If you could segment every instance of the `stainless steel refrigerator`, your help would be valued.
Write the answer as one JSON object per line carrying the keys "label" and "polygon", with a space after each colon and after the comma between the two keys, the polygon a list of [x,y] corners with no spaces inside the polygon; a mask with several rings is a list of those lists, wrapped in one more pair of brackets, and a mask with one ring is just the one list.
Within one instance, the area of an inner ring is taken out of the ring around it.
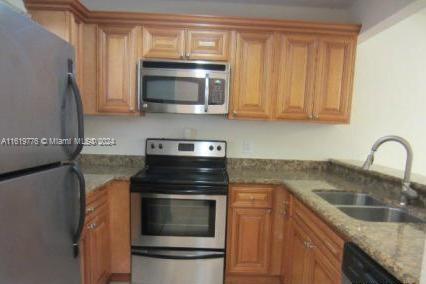
{"label": "stainless steel refrigerator", "polygon": [[85,200],[84,178],[74,160],[81,151],[82,145],[79,140],[83,139],[83,117],[81,100],[73,73],[74,50],[70,45],[58,37],[47,31],[27,17],[17,13],[4,4],[0,3],[0,283],[13,284],[44,284],[49,283],[72,284],[81,282],[78,245],[84,222]]}

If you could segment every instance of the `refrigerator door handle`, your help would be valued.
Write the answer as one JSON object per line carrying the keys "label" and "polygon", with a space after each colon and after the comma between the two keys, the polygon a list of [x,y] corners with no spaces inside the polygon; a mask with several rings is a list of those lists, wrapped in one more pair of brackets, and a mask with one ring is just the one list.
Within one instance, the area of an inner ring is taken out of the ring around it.
{"label": "refrigerator door handle", "polygon": [[75,164],[72,165],[72,170],[73,172],[77,177],[79,181],[79,199],[80,203],[79,208],[79,222],[75,233],[73,237],[73,249],[74,257],[77,257],[79,254],[79,243],[82,233],[84,227],[86,211],[86,199],[85,184],[85,180],[83,175],[79,167]]}
{"label": "refrigerator door handle", "polygon": [[68,59],[68,82],[71,87],[73,93],[76,101],[77,112],[78,126],[78,143],[76,148],[74,152],[71,156],[70,159],[71,160],[75,159],[80,153],[83,147],[84,137],[84,127],[83,106],[80,92],[78,86],[76,82],[75,76],[73,72],[73,63],[72,59]]}

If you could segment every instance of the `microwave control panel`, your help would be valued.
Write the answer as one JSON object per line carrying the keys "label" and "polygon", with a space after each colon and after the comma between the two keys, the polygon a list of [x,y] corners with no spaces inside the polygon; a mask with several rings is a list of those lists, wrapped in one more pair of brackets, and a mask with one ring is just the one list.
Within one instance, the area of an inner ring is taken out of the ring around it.
{"label": "microwave control panel", "polygon": [[225,102],[225,90],[226,86],[225,82],[227,82],[223,79],[217,79],[211,78],[209,82],[209,100],[208,104],[211,105],[223,105]]}

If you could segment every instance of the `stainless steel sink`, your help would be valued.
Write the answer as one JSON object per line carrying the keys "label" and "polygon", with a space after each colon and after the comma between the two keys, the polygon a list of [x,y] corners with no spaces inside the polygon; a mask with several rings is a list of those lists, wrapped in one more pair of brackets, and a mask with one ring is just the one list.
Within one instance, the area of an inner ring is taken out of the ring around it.
{"label": "stainless steel sink", "polygon": [[385,207],[372,207],[350,206],[338,206],[336,207],[346,214],[356,219],[372,222],[387,222],[410,223],[422,223],[424,222],[420,219],[407,213],[401,209],[397,208]]}
{"label": "stainless steel sink", "polygon": [[315,191],[316,194],[328,202],[334,205],[343,205],[366,206],[384,206],[384,203],[368,195],[363,193],[359,193],[339,191]]}
{"label": "stainless steel sink", "polygon": [[349,216],[359,220],[371,222],[386,222],[409,223],[423,223],[424,221],[416,217],[409,214],[402,209],[387,206],[382,202],[374,198],[367,194],[342,191],[330,191],[318,190],[314,191],[317,195],[336,207]]}

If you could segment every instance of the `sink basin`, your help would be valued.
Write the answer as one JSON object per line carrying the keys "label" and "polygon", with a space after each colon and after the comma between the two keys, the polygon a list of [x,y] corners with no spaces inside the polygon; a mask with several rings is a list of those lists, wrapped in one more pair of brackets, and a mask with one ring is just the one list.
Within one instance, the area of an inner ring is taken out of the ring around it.
{"label": "sink basin", "polygon": [[339,191],[340,192],[334,191],[315,191],[316,194],[328,202],[334,205],[343,205],[366,206],[384,206],[384,203],[368,195],[363,193],[359,193]]}
{"label": "sink basin", "polygon": [[397,208],[385,207],[372,207],[350,206],[338,206],[336,207],[346,214],[356,219],[372,222],[386,222],[409,223],[422,223],[424,222],[420,219],[407,213],[401,209]]}

